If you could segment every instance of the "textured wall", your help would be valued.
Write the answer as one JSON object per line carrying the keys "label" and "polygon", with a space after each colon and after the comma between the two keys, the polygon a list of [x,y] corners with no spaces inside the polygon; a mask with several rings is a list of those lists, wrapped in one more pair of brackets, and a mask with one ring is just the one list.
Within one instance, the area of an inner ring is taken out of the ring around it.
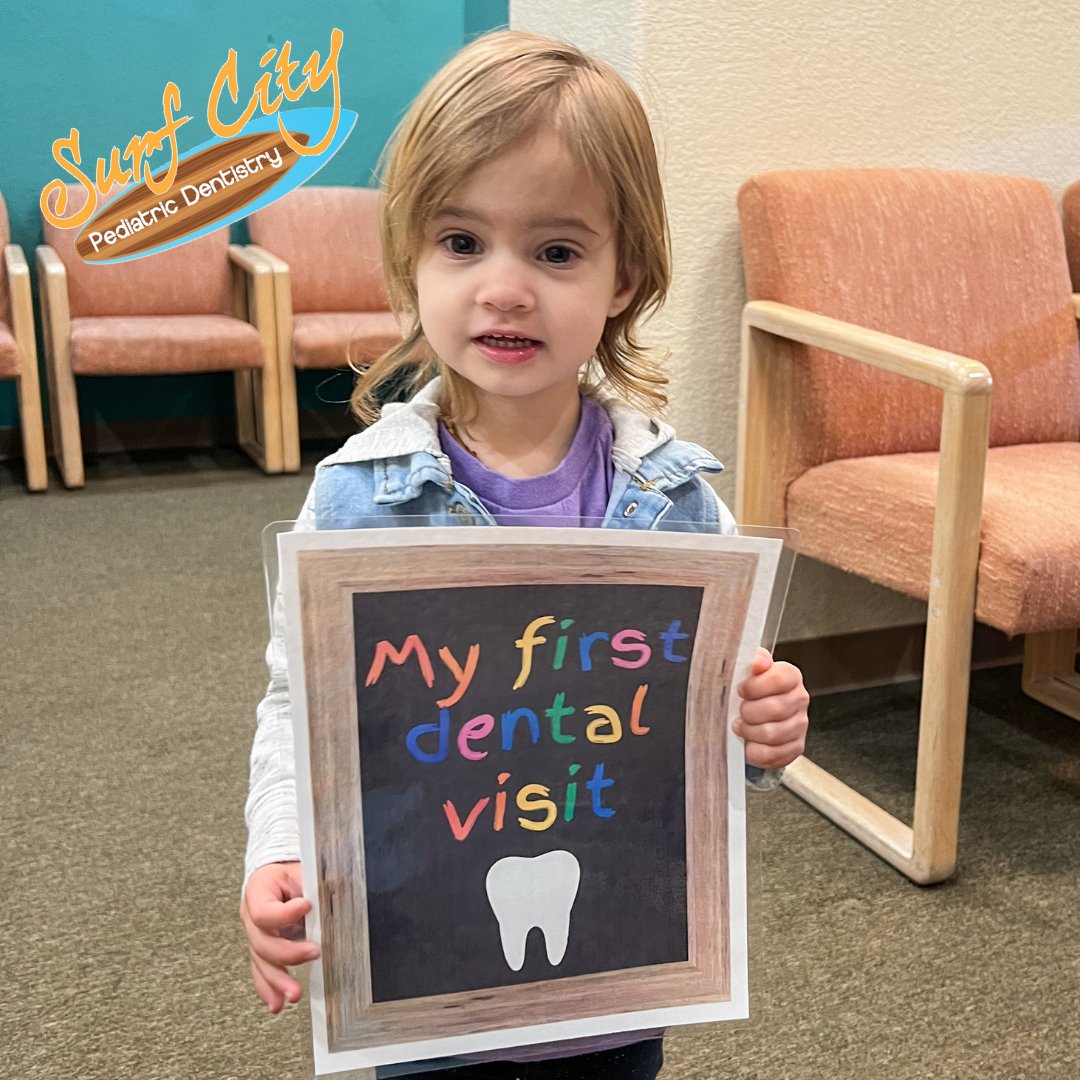
{"label": "textured wall", "polygon": [[[364,0],[348,4],[300,6],[288,0],[217,0],[184,5],[152,5],[143,0],[117,0],[95,7],[108,17],[94,19],[95,6],[71,0],[56,0],[44,18],[38,8],[0,1],[0,38],[5,50],[0,72],[0,185],[11,221],[12,242],[22,245],[30,262],[42,236],[37,199],[44,184],[62,173],[51,157],[51,143],[74,127],[80,130],[84,169],[92,171],[97,158],[141,132],[162,125],[161,93],[168,80],[176,82],[182,94],[182,112],[193,116],[177,137],[183,153],[212,136],[205,118],[210,87],[230,48],[237,50],[241,101],[245,103],[261,71],[257,63],[264,50],[291,40],[293,58],[302,65],[316,48],[325,60],[333,26],[345,34],[340,59],[342,105],[359,113],[358,123],[342,149],[317,177],[316,184],[369,184],[377,156],[402,112],[428,78],[459,48],[465,36],[506,21],[506,0],[416,0],[409,4]],[[231,375],[80,380],[80,409],[85,420],[116,421],[229,413],[233,408]],[[304,373],[300,383],[303,408],[321,405],[326,373]],[[0,379],[0,428],[17,424],[14,383]],[[303,97],[296,107],[332,104],[330,85]],[[330,402],[348,395],[336,381],[325,392]],[[220,111],[223,119],[240,113],[226,98]],[[233,227],[234,239],[244,236],[240,226]]]}
{"label": "textured wall", "polygon": [[[769,169],[838,166],[927,166],[1029,175],[1044,179],[1058,192],[1080,176],[1080,86],[1075,5],[1065,0],[962,0],[923,7],[841,0],[832,6],[800,0],[754,0],[731,6],[700,0],[577,3],[573,0],[511,0],[511,25],[562,36],[608,59],[636,83],[651,114],[663,157],[675,256],[675,285],[669,304],[651,328],[652,341],[671,350],[672,418],[681,436],[704,443],[730,467],[718,486],[724,498],[733,499],[736,438],[739,314],[744,299],[735,195],[744,178]],[[923,614],[919,605],[819,565],[800,561],[782,633],[788,639],[917,621]]]}

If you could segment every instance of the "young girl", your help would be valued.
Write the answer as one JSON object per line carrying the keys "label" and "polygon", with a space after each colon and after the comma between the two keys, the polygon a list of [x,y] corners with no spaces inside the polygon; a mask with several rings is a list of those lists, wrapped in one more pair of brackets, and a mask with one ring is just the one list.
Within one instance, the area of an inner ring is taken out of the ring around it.
{"label": "young girl", "polygon": [[[699,474],[722,468],[703,448],[675,440],[669,427],[653,417],[665,404],[665,375],[635,340],[637,322],[663,302],[670,278],[666,216],[651,131],[637,96],[610,67],[562,43],[512,31],[480,37],[454,57],[420,94],[395,135],[387,166],[382,227],[384,264],[391,301],[406,330],[404,342],[373,365],[358,383],[352,407],[369,426],[320,464],[296,528],[348,528],[422,520],[436,524],[599,524],[606,528],[732,530],[734,520]],[[247,813],[250,832],[242,916],[250,948],[255,989],[272,1013],[299,999],[300,987],[286,969],[317,957],[316,945],[297,939],[310,903],[302,896],[287,674],[279,624],[268,652],[272,682],[259,710]],[[745,739],[749,775],[781,767],[803,752],[808,699],[799,671],[761,651],[740,691],[742,702],[735,732]],[[461,1077],[653,1078],[662,1064],[661,1040],[641,1032],[506,1053],[507,1062],[484,1062],[440,1074]],[[378,414],[377,400],[406,377],[413,397]]]}

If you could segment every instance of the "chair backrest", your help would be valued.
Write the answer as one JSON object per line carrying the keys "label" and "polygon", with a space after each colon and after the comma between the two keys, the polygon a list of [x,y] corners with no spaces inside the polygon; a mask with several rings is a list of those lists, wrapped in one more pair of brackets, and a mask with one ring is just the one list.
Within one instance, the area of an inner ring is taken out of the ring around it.
{"label": "chair backrest", "polygon": [[1068,187],[1064,193],[1062,209],[1067,255],[1074,292],[1080,293],[1080,180]]}
{"label": "chair backrest", "polygon": [[[774,172],[749,179],[738,193],[748,297],[782,302],[980,360],[994,376],[990,445],[1076,440],[1080,431],[1080,356],[1060,219],[1050,190],[1038,180],[930,170],[841,170]],[[940,435],[940,395],[935,391],[818,349],[793,347],[792,400],[798,403],[790,445],[776,449],[784,483],[810,466],[841,458],[937,449]]]}
{"label": "chair backrest", "polygon": [[[117,264],[99,265],[86,263],[75,253],[74,242],[81,229],[62,229],[43,220],[45,242],[55,249],[66,268],[71,317],[192,314],[230,314],[232,301],[230,264],[228,256],[229,232],[224,228],[166,251]],[[80,184],[67,185],[69,203],[64,212],[67,217],[85,204],[87,194]],[[50,209],[55,209],[55,195],[50,202]]]}
{"label": "chair backrest", "polygon": [[[7,279],[6,264],[0,258],[0,322],[10,325],[11,319],[9,292]],[[0,255],[2,255],[4,247],[9,244],[10,236],[9,222],[4,198],[0,193]]]}
{"label": "chair backrest", "polygon": [[248,218],[251,241],[284,260],[289,266],[294,312],[376,311],[387,310],[379,237],[378,218],[381,195],[377,190],[362,188],[302,186]]}

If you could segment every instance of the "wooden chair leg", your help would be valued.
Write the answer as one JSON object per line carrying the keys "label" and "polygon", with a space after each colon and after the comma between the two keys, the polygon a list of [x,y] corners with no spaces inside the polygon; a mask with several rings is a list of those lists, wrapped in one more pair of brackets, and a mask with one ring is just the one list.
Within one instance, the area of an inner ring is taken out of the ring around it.
{"label": "wooden chair leg", "polygon": [[283,470],[283,447],[278,365],[277,330],[275,321],[273,269],[265,259],[245,253],[242,248],[232,244],[229,250],[231,263],[234,267],[232,305],[234,316],[249,321],[258,331],[262,347],[263,365],[261,369],[235,371],[234,376],[238,432],[238,440],[241,446],[267,474],[280,474]]}
{"label": "wooden chair leg", "polygon": [[262,372],[256,369],[234,371],[234,384],[237,419],[238,443],[248,456],[267,474],[281,473],[280,458],[276,461],[268,457],[265,426],[265,414]]}
{"label": "wooden chair leg", "polygon": [[952,394],[945,397],[932,556],[913,821],[911,828],[831,775],[802,759],[789,766],[783,777],[787,786],[916,883],[929,884],[950,878],[956,867],[960,802],[970,674],[970,658],[982,495],[981,486],[989,417],[989,395],[967,403]]}
{"label": "wooden chair leg", "polygon": [[275,355],[269,358],[267,367],[261,372],[255,372],[257,391],[255,400],[258,411],[264,451],[264,469],[267,473],[278,474],[284,472],[282,423],[280,385]]}
{"label": "wooden chair leg", "polygon": [[65,487],[80,488],[84,485],[84,470],[75,377],[71,367],[70,352],[70,315],[65,272],[61,260],[47,244],[37,247],[39,291],[46,377],[50,404],[50,425],[52,446]]}
{"label": "wooden chair leg", "polygon": [[283,470],[287,473],[297,473],[301,466],[301,457],[297,389],[297,373],[292,361],[292,320],[290,279],[287,268],[282,273],[276,270],[274,275],[278,370],[283,448]]}
{"label": "wooden chair leg", "polygon": [[65,375],[59,375],[54,391],[50,394],[52,443],[65,487],[72,489],[84,487],[85,477],[80,425],[74,375],[68,370]]}
{"label": "wooden chair leg", "polygon": [[27,487],[31,491],[46,490],[48,478],[35,330],[33,316],[29,268],[22,250],[18,245],[5,245],[3,249],[3,268],[7,278],[10,309],[10,323],[18,354],[18,370],[16,385]]}
{"label": "wooden chair leg", "polygon": [[1022,678],[1022,686],[1024,693],[1036,700],[1076,720],[1080,720],[1080,675],[1077,671],[1077,630],[1071,629],[1028,634],[1025,638]]}
{"label": "wooden chair leg", "polygon": [[296,369],[289,364],[287,371],[282,364],[280,389],[281,399],[282,431],[284,458],[283,471],[287,473],[299,472],[301,465],[301,454],[299,424]]}
{"label": "wooden chair leg", "polygon": [[234,370],[234,388],[237,422],[238,444],[261,466],[261,446],[257,431],[253,373],[250,369]]}
{"label": "wooden chair leg", "polygon": [[16,381],[27,486],[30,491],[45,491],[48,481],[43,415],[40,391],[36,371],[31,374],[24,374]]}
{"label": "wooden chair leg", "polygon": [[913,823],[911,827],[804,757],[789,765],[783,775],[783,784],[917,884],[930,884],[947,879],[956,870],[960,801],[970,673],[970,629],[966,643],[952,639],[942,621],[932,619],[928,625],[921,704]]}
{"label": "wooden chair leg", "polygon": [[[75,378],[71,369],[68,340],[58,340],[54,331],[47,326],[48,312],[43,312],[46,371],[50,405],[50,429],[53,452],[60,470],[63,483],[69,489],[83,487],[85,481],[82,446]],[[41,306],[47,307],[44,298]]]}
{"label": "wooden chair leg", "polygon": [[268,267],[272,274],[272,292],[268,301],[265,294],[254,294],[250,287],[243,298],[254,321],[261,322],[261,332],[265,329],[266,321],[272,318],[274,353],[276,359],[282,446],[282,472],[297,473],[301,465],[301,457],[295,368],[292,361],[292,302],[290,270],[284,260],[256,245],[249,245],[245,252],[247,260]]}
{"label": "wooden chair leg", "polygon": [[234,381],[239,445],[266,474],[279,474],[283,472],[280,408],[276,382],[268,378],[261,369],[234,371]]}

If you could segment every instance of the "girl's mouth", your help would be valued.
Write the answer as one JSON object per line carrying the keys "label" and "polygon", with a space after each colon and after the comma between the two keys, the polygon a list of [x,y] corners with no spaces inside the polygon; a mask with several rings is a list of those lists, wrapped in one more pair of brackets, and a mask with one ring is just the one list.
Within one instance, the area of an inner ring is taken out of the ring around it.
{"label": "girl's mouth", "polygon": [[492,348],[499,348],[511,350],[539,346],[542,342],[524,337],[499,334],[490,334],[474,339]]}
{"label": "girl's mouth", "polygon": [[544,343],[527,337],[499,334],[486,334],[474,338],[473,342],[478,351],[488,359],[500,364],[521,364],[533,359]]}

